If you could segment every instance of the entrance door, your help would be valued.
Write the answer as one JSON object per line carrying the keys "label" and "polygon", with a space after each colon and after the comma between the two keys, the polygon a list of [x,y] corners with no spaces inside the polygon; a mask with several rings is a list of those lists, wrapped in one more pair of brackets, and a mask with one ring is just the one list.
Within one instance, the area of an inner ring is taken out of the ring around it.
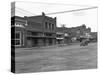
{"label": "entrance door", "polygon": [[37,47],[38,42],[36,38],[33,38],[32,41],[32,47]]}

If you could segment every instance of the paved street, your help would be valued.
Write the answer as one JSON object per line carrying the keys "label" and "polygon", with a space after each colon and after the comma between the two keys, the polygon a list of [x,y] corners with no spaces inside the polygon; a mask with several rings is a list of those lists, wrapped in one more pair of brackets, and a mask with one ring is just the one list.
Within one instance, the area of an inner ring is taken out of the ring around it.
{"label": "paved street", "polygon": [[25,49],[26,50],[22,49],[16,49],[16,72],[19,73],[34,72],[52,71],[67,70],[71,70],[86,69],[90,69],[97,68],[97,44],[95,43],[91,43],[87,46],[81,47],[79,46],[81,45],[77,44],[61,47],[41,48]]}

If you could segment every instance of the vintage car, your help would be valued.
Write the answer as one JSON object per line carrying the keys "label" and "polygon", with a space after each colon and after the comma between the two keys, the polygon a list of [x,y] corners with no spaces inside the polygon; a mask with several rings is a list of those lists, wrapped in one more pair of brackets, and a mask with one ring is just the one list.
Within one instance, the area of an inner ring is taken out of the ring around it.
{"label": "vintage car", "polygon": [[81,46],[87,46],[89,42],[89,39],[86,39],[82,41],[80,45]]}

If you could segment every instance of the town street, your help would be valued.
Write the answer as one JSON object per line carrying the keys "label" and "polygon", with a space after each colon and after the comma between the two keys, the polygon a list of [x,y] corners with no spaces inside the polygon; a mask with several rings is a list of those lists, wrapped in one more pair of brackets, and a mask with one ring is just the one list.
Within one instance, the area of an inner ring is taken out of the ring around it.
{"label": "town street", "polygon": [[15,55],[16,53],[15,60],[16,64],[15,62],[16,66],[16,72],[19,73],[32,72],[36,72],[51,71],[67,70],[71,70],[86,69],[90,69],[97,68],[97,43],[91,43],[87,46],[82,46],[81,48],[79,44],[70,45],[61,47],[53,47],[47,48],[49,47],[43,48],[38,48],[24,49],[26,50],[22,49],[16,49]]}

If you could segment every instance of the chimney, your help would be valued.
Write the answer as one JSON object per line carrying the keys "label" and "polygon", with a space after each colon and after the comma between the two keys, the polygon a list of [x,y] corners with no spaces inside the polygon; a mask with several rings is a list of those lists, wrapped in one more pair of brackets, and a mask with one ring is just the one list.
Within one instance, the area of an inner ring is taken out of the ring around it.
{"label": "chimney", "polygon": [[25,20],[27,17],[28,16],[24,16]]}
{"label": "chimney", "polygon": [[42,12],[42,15],[45,16],[45,14],[46,13]]}

